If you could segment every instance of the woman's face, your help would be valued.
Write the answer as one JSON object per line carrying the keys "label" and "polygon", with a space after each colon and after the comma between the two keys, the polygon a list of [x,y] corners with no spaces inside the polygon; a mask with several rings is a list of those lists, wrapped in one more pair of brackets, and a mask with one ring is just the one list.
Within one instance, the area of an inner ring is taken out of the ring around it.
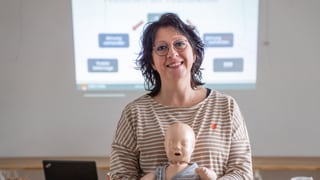
{"label": "woman's face", "polygon": [[161,27],[156,33],[154,45],[152,54],[153,58],[153,67],[159,74],[161,78],[162,84],[165,82],[176,82],[180,80],[190,83],[191,69],[196,57],[191,46],[186,37],[177,31],[172,27]]}

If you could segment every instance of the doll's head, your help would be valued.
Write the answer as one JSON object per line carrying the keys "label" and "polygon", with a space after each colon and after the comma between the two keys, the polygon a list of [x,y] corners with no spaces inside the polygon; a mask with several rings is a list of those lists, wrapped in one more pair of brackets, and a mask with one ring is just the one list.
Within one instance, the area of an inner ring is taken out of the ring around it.
{"label": "doll's head", "polygon": [[178,122],[178,123],[171,124],[166,131],[165,137],[165,141],[164,143],[166,154],[170,163],[175,164],[189,163],[191,159],[191,156],[193,152],[195,144],[195,135],[193,130],[189,125],[182,123]]}

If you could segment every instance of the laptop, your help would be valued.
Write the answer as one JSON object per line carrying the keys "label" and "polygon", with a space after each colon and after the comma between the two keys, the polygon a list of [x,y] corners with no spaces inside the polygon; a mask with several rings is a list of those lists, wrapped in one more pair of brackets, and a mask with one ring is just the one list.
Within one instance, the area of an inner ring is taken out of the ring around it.
{"label": "laptop", "polygon": [[43,160],[42,162],[45,178],[45,180],[98,180],[97,170],[95,161],[87,161],[67,160]]}

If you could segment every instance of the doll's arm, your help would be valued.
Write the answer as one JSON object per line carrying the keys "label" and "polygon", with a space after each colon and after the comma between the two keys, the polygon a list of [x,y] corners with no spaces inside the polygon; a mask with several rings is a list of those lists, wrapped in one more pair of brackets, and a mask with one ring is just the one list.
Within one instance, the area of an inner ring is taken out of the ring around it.
{"label": "doll's arm", "polygon": [[217,178],[217,176],[215,172],[205,167],[198,167],[196,170],[196,174],[199,175],[201,180],[216,180]]}

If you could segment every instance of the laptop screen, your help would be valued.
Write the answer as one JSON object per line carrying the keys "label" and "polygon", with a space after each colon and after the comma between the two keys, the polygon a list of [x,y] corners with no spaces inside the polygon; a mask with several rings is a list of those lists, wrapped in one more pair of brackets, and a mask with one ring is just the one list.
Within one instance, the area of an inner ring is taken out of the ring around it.
{"label": "laptop screen", "polygon": [[97,170],[95,161],[86,161],[66,160],[44,160],[42,161],[45,178],[47,180],[98,180]]}

